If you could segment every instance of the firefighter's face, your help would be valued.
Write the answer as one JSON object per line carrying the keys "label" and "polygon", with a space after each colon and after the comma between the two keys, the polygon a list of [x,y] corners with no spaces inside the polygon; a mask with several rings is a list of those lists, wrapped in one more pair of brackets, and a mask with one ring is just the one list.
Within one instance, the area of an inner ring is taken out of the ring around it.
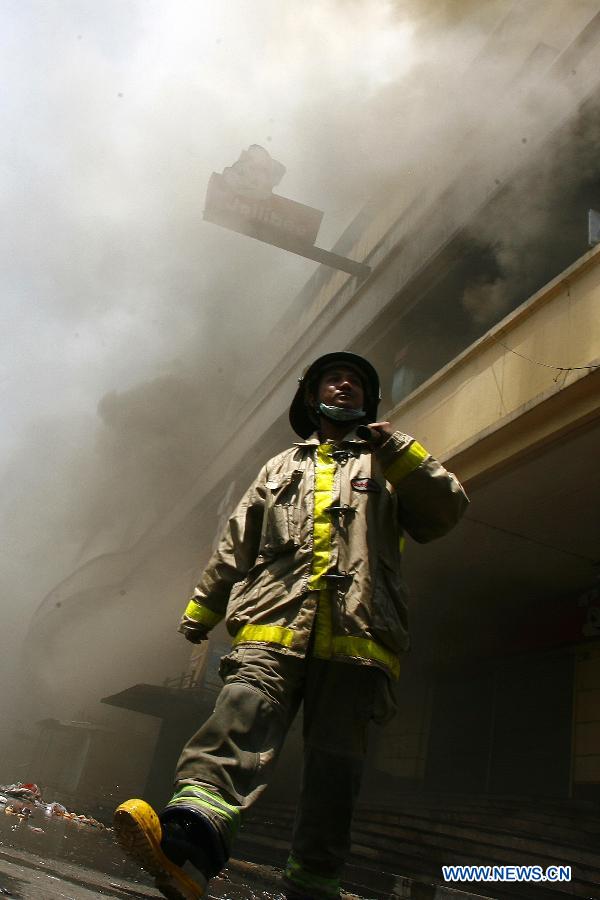
{"label": "firefighter's face", "polygon": [[363,408],[364,400],[364,391],[361,378],[357,371],[351,367],[342,365],[328,367],[322,374],[318,383],[317,398],[318,403],[323,403],[327,405],[359,409]]}

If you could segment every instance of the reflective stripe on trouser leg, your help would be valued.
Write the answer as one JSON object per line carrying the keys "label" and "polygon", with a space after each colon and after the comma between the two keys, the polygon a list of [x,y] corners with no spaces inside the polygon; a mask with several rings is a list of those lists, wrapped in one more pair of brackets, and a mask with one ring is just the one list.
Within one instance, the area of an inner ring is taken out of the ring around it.
{"label": "reflective stripe on trouser leg", "polygon": [[211,787],[198,784],[186,784],[177,791],[167,805],[164,813],[176,810],[188,811],[196,815],[200,814],[210,822],[222,838],[227,854],[240,824],[240,812],[238,808],[228,803]]}
{"label": "reflective stripe on trouser leg", "polygon": [[291,853],[286,864],[285,874],[285,878],[296,888],[303,893],[312,898],[338,898],[340,891],[340,878],[330,878],[312,873],[304,869],[301,863],[296,860]]}

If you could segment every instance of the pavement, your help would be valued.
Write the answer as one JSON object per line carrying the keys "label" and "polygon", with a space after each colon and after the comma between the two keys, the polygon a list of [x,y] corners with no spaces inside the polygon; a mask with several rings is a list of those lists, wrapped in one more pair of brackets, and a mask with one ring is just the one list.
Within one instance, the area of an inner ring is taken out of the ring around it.
{"label": "pavement", "polygon": [[[9,854],[2,851],[0,855],[0,897],[14,898],[14,900],[89,900],[100,897],[115,898],[122,900],[156,900],[163,897],[143,877],[130,879],[102,873],[96,870],[59,861],[49,861],[35,855],[13,851]],[[284,896],[261,883],[260,875],[249,881],[226,875],[213,881],[207,897],[231,900],[279,900]]]}
{"label": "pavement", "polygon": [[[155,900],[161,896],[153,886],[152,880],[124,855],[109,829],[94,827],[61,818],[45,816],[37,811],[28,820],[0,811],[0,900],[5,897],[15,900],[85,900],[96,897],[119,898],[123,900]],[[211,881],[208,897],[232,900],[281,900],[282,896],[277,884],[280,872],[269,867],[233,861],[221,876]]]}
{"label": "pavement", "polygon": [[[0,900],[87,900],[102,897],[124,900],[158,900],[163,896],[154,888],[152,879],[127,858],[116,843],[111,829],[54,816],[46,816],[37,808],[29,818],[5,813],[0,807]],[[231,859],[226,869],[209,883],[207,900],[283,900],[280,884],[281,870],[275,867]],[[464,893],[437,886],[414,882],[410,879],[373,872],[364,874],[357,884],[368,885],[360,894],[344,894],[344,900],[377,900],[383,898],[409,898],[413,900],[486,900],[478,895]]]}
{"label": "pavement", "polygon": [[[163,897],[142,874],[136,877],[118,876],[59,860],[48,860],[40,856],[11,848],[8,852],[0,849],[0,896],[17,900],[88,900],[99,897],[114,898],[121,900],[156,900]],[[211,882],[207,900],[218,898],[230,900],[280,900],[284,896],[277,891],[274,882],[267,883],[260,872],[251,873],[250,877],[234,869]]]}
{"label": "pavement", "polygon": [[[7,814],[0,808],[0,900],[5,897],[15,900],[87,900],[98,897],[115,898],[122,900],[156,900],[162,896],[153,886],[153,880],[127,858],[116,843],[111,829],[96,827],[53,816],[45,816],[37,810],[29,819]],[[209,883],[208,900],[284,900],[279,885],[281,871],[273,867],[232,860],[224,872]],[[348,900],[366,900],[354,895],[348,895]]]}

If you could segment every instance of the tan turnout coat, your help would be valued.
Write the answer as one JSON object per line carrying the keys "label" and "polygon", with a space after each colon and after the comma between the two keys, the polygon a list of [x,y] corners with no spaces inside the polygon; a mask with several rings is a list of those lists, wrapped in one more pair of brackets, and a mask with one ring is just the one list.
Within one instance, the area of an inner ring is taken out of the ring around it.
{"label": "tan turnout coat", "polygon": [[[408,648],[407,594],[400,570],[404,531],[418,542],[427,542],[448,532],[456,523],[469,503],[459,481],[410,436],[397,431],[374,451],[353,432],[333,448],[333,458],[328,457],[332,480],[331,501],[325,510],[315,502],[315,467],[320,449],[317,435],[296,444],[267,462],[235,510],[182,618],[180,630],[191,636],[207,631],[224,617],[235,646],[262,646],[300,656],[306,653],[315,630],[317,655],[359,664],[376,665],[397,677],[399,668],[398,656]],[[329,554],[325,572],[316,589],[312,580],[315,533],[327,527]]]}

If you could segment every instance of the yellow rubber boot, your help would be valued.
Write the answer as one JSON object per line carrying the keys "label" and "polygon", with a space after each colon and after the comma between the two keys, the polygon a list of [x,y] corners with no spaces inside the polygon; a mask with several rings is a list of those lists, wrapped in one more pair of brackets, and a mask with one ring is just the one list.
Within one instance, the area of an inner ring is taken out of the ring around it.
{"label": "yellow rubber boot", "polygon": [[165,855],[161,848],[162,830],[160,820],[151,806],[141,799],[132,799],[120,805],[115,811],[113,822],[116,839],[123,850],[156,880],[156,886],[168,900],[197,900],[205,896],[206,882],[195,881]]}

